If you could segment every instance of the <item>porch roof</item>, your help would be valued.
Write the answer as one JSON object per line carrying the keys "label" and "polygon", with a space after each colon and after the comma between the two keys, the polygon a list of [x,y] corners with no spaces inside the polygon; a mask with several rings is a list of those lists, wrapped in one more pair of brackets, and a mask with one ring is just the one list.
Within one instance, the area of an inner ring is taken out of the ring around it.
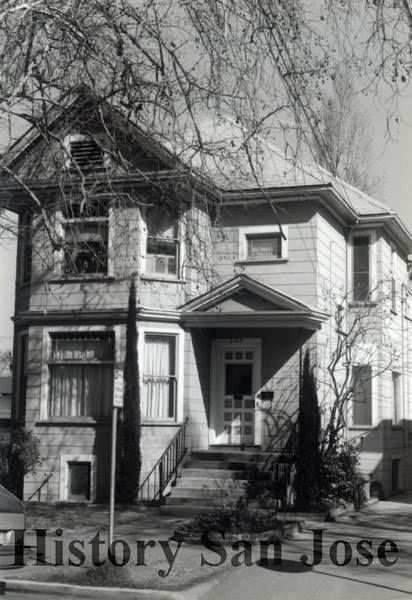
{"label": "porch roof", "polygon": [[254,328],[258,327],[283,328],[301,328],[311,330],[319,330],[322,324],[330,316],[286,294],[259,282],[245,275],[241,274],[226,281],[209,291],[186,303],[180,307],[182,324],[188,327],[211,327],[215,328],[236,327]]}

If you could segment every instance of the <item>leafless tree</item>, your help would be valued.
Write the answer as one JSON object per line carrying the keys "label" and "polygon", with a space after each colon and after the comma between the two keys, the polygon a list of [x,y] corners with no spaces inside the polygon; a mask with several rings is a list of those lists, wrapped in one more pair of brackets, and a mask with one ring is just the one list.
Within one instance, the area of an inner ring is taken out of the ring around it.
{"label": "leafless tree", "polygon": [[[150,138],[164,144],[171,157],[184,160],[174,170],[186,176],[191,174],[194,164],[200,172],[208,159],[237,160],[241,154],[259,186],[259,147],[253,141],[257,134],[267,137],[291,155],[301,141],[316,138],[322,147],[322,129],[319,125],[319,110],[326,80],[335,78],[340,60],[335,53],[338,35],[344,58],[364,81],[364,90],[388,88],[394,95],[409,83],[411,60],[411,11],[407,1],[378,0],[372,3],[349,0],[324,0],[315,10],[309,2],[294,0],[289,2],[266,0],[202,0],[192,3],[181,0],[91,0],[87,3],[75,0],[3,0],[0,12],[0,56],[2,67],[0,82],[0,120],[5,140],[0,167],[2,177],[21,190],[30,209],[39,216],[47,232],[49,248],[59,254],[66,243],[34,182],[47,175],[68,208],[77,197],[82,216],[89,198],[109,191],[119,204],[129,202],[131,197],[139,206],[147,204],[147,198],[120,192],[113,170],[103,170],[97,179],[86,176],[75,160],[67,170],[69,155],[65,135],[77,122],[70,99],[77,90],[87,88],[89,101],[83,107],[83,119],[90,115],[89,131],[97,143],[104,144],[97,134],[99,127],[106,135],[103,151],[128,175],[146,177],[144,172],[125,149],[136,126]],[[241,128],[243,141],[233,147],[224,140],[210,140],[210,128],[204,128],[204,116],[210,111],[232,114]],[[12,160],[16,150],[11,144],[27,125],[33,126],[43,139],[38,162],[27,168]],[[166,186],[152,177],[150,181],[158,197],[170,198],[170,180]],[[120,137],[113,134],[113,123],[119,124],[118,113],[129,123]],[[42,156],[53,156],[51,170],[45,173]],[[56,130],[55,117],[64,114],[64,128]],[[14,223],[3,219],[2,231],[13,230]],[[174,190],[185,189],[181,179],[175,179]],[[10,192],[3,188],[3,202],[6,206]],[[110,116],[103,106],[110,106],[113,110]]]}
{"label": "leafless tree", "polygon": [[[350,296],[331,290],[325,290],[329,297],[332,307],[331,324],[332,332],[323,349],[323,356],[319,353],[322,368],[317,369],[318,384],[323,393],[321,408],[323,415],[321,439],[321,451],[323,455],[335,452],[344,440],[356,406],[365,402],[362,390],[366,393],[373,380],[384,375],[400,363],[400,345],[390,308],[388,296],[384,294],[384,286],[381,284],[376,287],[374,300],[354,306],[350,304]],[[362,374],[355,386],[354,369],[360,365],[369,367],[370,371]]]}

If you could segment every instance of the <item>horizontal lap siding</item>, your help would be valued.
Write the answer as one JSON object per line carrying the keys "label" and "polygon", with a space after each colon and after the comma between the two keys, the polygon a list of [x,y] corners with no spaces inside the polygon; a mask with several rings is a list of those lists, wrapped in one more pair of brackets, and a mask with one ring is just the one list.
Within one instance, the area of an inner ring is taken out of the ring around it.
{"label": "horizontal lap siding", "polygon": [[282,224],[288,226],[288,259],[284,262],[261,263],[257,264],[236,263],[239,259],[239,227],[243,226],[277,224],[273,212],[268,206],[251,208],[246,213],[239,207],[224,210],[221,217],[222,226],[214,228],[214,260],[216,276],[221,280],[228,279],[236,273],[243,273],[267,285],[312,304],[316,301],[316,230],[315,209],[311,203],[305,206],[294,204],[287,205],[286,209],[279,210],[279,218]]}

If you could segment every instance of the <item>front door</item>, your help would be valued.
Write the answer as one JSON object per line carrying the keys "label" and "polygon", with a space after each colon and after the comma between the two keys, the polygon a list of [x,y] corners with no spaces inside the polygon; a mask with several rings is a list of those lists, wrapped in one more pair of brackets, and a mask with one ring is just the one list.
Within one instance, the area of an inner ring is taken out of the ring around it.
{"label": "front door", "polygon": [[256,443],[255,431],[256,427],[256,395],[258,384],[260,364],[260,341],[255,339],[246,339],[220,340],[215,340],[213,346],[212,374],[211,383],[211,431],[210,442],[214,444],[235,445],[251,445]]}

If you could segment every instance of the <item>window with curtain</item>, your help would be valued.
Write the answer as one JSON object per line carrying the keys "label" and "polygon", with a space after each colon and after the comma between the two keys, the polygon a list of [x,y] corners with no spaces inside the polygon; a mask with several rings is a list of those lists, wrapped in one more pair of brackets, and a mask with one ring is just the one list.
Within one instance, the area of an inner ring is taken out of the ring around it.
{"label": "window with curtain", "polygon": [[352,367],[353,410],[353,425],[368,426],[372,424],[372,390],[371,386],[372,372],[370,365],[357,365]]}
{"label": "window with curtain", "polygon": [[176,336],[171,335],[151,334],[145,334],[143,381],[142,410],[142,416],[149,419],[167,419],[176,417]]}
{"label": "window with curtain", "polygon": [[101,418],[108,417],[111,411],[113,391],[113,371],[114,339],[112,334],[96,332],[95,333],[53,334],[51,342],[51,355],[49,360],[50,380],[49,417],[86,417]]}

